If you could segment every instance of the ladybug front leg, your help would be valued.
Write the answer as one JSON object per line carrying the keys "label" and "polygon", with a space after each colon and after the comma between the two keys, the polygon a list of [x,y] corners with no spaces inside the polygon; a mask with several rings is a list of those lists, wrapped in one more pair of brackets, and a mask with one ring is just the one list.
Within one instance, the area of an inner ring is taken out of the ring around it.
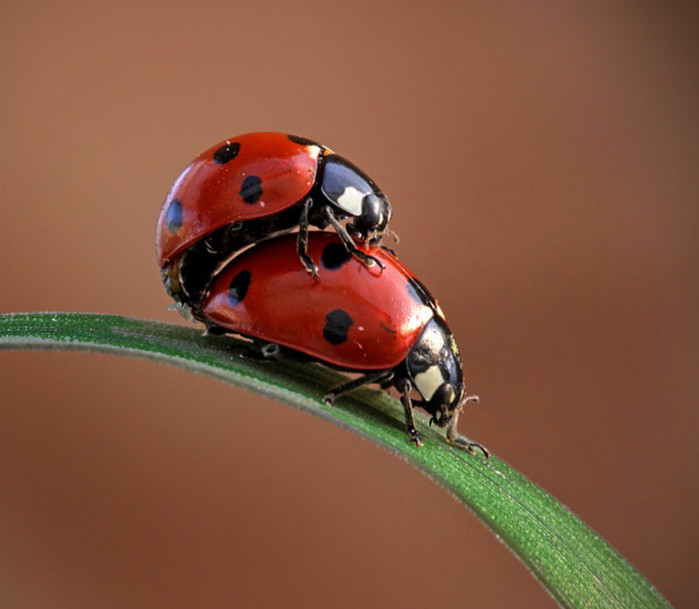
{"label": "ladybug front leg", "polygon": [[474,455],[479,452],[487,459],[490,453],[484,446],[479,443],[472,441],[458,433],[456,429],[457,415],[455,414],[447,429],[446,437],[449,442],[461,448]]}
{"label": "ladybug front leg", "polygon": [[415,443],[418,446],[422,446],[422,441],[421,436],[415,425],[414,415],[412,401],[410,397],[410,392],[412,388],[411,382],[407,379],[401,379],[396,385],[397,390],[401,393],[401,402],[404,408],[406,424],[411,441]]}
{"label": "ladybug front leg", "polygon": [[465,450],[474,455],[480,451],[484,457],[488,458],[490,453],[483,445],[472,441],[460,434],[457,430],[458,417],[462,407],[467,402],[478,402],[478,396],[472,395],[464,398],[455,412],[452,417],[447,428],[446,437],[449,442]]}
{"label": "ladybug front leg", "polygon": [[297,243],[297,250],[303,264],[307,271],[314,277],[318,277],[318,268],[307,252],[307,247],[309,224],[309,214],[313,201],[309,196],[304,203],[299,221]]}
{"label": "ladybug front leg", "polygon": [[377,258],[363,252],[357,248],[353,239],[347,231],[345,227],[335,216],[330,206],[326,205],[323,209],[323,213],[324,219],[332,225],[348,251],[367,266],[371,266],[374,262],[382,269],[386,268],[383,262]]}
{"label": "ladybug front leg", "polygon": [[393,370],[382,370],[378,371],[373,371],[331,389],[322,397],[325,404],[330,406],[334,404],[335,399],[343,395],[351,392],[365,385],[373,383],[382,383],[390,379],[393,374]]}

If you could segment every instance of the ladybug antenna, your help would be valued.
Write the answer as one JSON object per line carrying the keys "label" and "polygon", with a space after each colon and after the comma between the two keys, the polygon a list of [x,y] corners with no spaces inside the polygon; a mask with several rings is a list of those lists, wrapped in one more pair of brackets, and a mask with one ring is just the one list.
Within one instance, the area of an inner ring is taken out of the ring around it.
{"label": "ladybug antenna", "polygon": [[383,234],[388,236],[391,240],[393,242],[393,246],[397,246],[400,242],[400,238],[398,234],[394,231],[392,229],[386,228]]}

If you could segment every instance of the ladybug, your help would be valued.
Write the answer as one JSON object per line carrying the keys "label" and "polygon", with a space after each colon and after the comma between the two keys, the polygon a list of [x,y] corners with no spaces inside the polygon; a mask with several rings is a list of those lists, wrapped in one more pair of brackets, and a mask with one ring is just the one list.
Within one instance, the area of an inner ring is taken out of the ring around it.
{"label": "ladybug", "polygon": [[215,277],[202,303],[201,312],[211,331],[233,333],[251,338],[256,344],[277,345],[335,368],[362,375],[326,392],[323,399],[329,405],[340,396],[367,384],[376,383],[383,388],[395,387],[400,394],[409,437],[417,446],[422,444],[413,416],[413,406],[419,406],[433,416],[429,422],[447,428],[446,439],[473,453],[478,450],[487,455],[483,447],[458,435],[456,428],[458,414],[463,404],[476,396],[466,397],[461,361],[455,341],[438,304],[421,282],[385,248],[357,245],[363,253],[377,258],[383,265],[367,266],[348,251],[340,237],[334,233],[316,231],[308,235],[308,254],[319,261],[318,278],[310,277],[296,259],[296,236],[290,234],[276,237],[257,244],[232,259]]}
{"label": "ladybug", "polygon": [[263,132],[237,136],[216,144],[197,157],[176,180],[163,204],[157,226],[156,249],[166,289],[175,300],[198,316],[199,306],[207,285],[218,267],[236,251],[269,236],[298,227],[297,252],[305,269],[315,277],[319,268],[307,251],[309,225],[324,229],[331,225],[349,252],[367,266],[380,261],[356,246],[355,239],[373,244],[380,242],[387,229],[392,209],[387,198],[367,175],[349,161],[322,145],[309,139],[281,133]]}

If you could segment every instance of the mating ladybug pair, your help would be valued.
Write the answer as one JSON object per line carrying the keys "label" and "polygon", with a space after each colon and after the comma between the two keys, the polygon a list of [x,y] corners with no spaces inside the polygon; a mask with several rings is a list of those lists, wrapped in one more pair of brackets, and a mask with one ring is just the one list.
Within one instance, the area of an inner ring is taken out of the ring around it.
{"label": "mating ladybug pair", "polygon": [[[482,446],[458,435],[456,424],[461,405],[474,397],[466,397],[460,355],[439,305],[424,286],[391,252],[380,246],[391,216],[390,202],[371,179],[352,163],[312,140],[278,133],[253,133],[226,140],[199,155],[176,180],[163,205],[157,227],[156,246],[164,284],[183,315],[204,322],[210,330],[229,332],[248,337],[258,344],[273,344],[360,376],[326,392],[323,400],[330,405],[337,397],[370,383],[396,388],[401,397],[409,436],[419,446],[422,440],[414,422],[413,407],[417,405],[432,415],[431,422],[447,427],[447,440],[471,452],[488,453]],[[309,231],[310,226],[334,231]]]}

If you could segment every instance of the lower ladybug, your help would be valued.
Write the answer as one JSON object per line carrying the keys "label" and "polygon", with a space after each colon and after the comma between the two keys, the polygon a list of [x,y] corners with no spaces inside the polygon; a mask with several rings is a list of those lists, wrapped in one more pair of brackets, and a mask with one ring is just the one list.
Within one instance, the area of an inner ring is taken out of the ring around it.
{"label": "lower ladybug", "polygon": [[308,252],[319,264],[318,278],[310,277],[296,260],[296,236],[284,235],[259,243],[234,258],[216,276],[202,303],[202,314],[211,329],[230,332],[252,338],[257,342],[279,345],[319,360],[323,363],[361,376],[329,390],[323,398],[329,405],[338,397],[369,383],[378,383],[382,388],[395,387],[401,395],[409,438],[419,446],[422,442],[414,421],[413,406],[419,406],[433,416],[430,422],[447,428],[447,439],[474,454],[477,450],[488,456],[485,448],[460,436],[456,429],[458,414],[463,404],[475,396],[466,397],[461,362],[457,347],[440,307],[420,281],[387,250],[358,245],[362,252],[377,258],[382,265],[367,266],[350,254],[338,236],[328,232],[313,232],[308,235]]}
{"label": "lower ladybug", "polygon": [[237,136],[216,144],[198,156],[178,177],[163,204],[157,227],[156,248],[166,289],[176,301],[199,317],[199,305],[209,282],[217,268],[236,251],[270,236],[298,227],[297,252],[305,269],[315,276],[318,268],[306,245],[309,226],[334,228],[349,252],[368,266],[377,261],[356,246],[355,240],[378,243],[387,230],[392,208],[387,198],[367,175],[349,161],[322,145],[306,138],[273,132],[261,132]]}

